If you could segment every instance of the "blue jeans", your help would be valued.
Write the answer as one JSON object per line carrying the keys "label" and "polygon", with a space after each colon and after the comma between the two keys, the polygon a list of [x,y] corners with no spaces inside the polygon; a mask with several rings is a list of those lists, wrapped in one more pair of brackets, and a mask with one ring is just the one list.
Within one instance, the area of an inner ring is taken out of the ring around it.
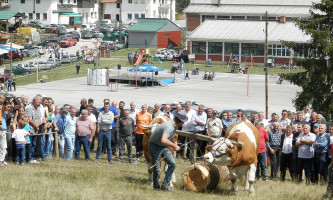
{"label": "blue jeans", "polygon": [[259,153],[257,156],[257,162],[256,177],[259,178],[260,170],[261,172],[261,178],[266,178],[266,174],[265,172],[266,168],[266,164],[265,162],[266,158],[266,154],[264,151],[263,153]]}
{"label": "blue jeans", "polygon": [[30,136],[31,145],[30,152],[30,160],[36,160],[35,157],[35,153],[37,140],[37,136]]}
{"label": "blue jeans", "polygon": [[326,152],[322,153],[317,152],[316,157],[316,161],[315,161],[317,166],[318,172],[320,175],[321,176],[326,178],[327,174],[326,161]]}
{"label": "blue jeans", "polygon": [[63,135],[64,134],[58,134],[58,147],[59,153],[61,158],[64,158],[64,147],[65,139]]}
{"label": "blue jeans", "polygon": [[160,164],[160,157],[163,157],[166,162],[168,166],[168,168],[165,174],[165,177],[163,183],[161,184],[165,186],[169,186],[169,185],[171,178],[176,166],[176,163],[171,152],[170,151],[168,147],[164,146],[159,146],[155,144],[151,143],[148,144],[149,151],[150,157],[151,155],[152,165],[155,165],[153,169],[153,183],[154,187],[159,187]]}
{"label": "blue jeans", "polygon": [[25,162],[25,144],[23,143],[16,143],[16,162]]}
{"label": "blue jeans", "polygon": [[99,160],[101,156],[101,152],[103,144],[104,139],[105,139],[107,147],[107,151],[108,161],[112,161],[111,143],[111,142],[111,130],[107,132],[104,132],[100,131],[98,135],[98,146],[96,155],[96,159]]}
{"label": "blue jeans", "polygon": [[80,152],[81,146],[82,143],[83,147],[85,154],[85,158],[86,160],[90,160],[90,154],[89,141],[90,135],[86,136],[76,136],[75,141],[75,158],[78,159],[79,159]]}
{"label": "blue jeans", "polygon": [[68,160],[72,160],[72,158],[74,147],[74,142],[75,138],[74,137],[70,138],[72,137],[65,137],[65,142],[67,150],[66,154],[66,158],[64,159]]}
{"label": "blue jeans", "polygon": [[50,156],[50,152],[54,138],[52,134],[49,134],[45,135],[45,146],[44,150],[45,152],[45,156]]}

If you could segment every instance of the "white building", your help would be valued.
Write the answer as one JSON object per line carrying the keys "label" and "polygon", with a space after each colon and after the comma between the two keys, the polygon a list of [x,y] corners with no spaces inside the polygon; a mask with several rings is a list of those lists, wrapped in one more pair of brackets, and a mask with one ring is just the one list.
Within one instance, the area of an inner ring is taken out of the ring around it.
{"label": "white building", "polygon": [[98,11],[98,1],[88,0],[9,0],[7,6],[1,10],[4,11],[8,11],[19,12],[23,13],[28,17],[25,22],[26,23],[31,20],[37,20],[45,24],[52,24],[50,23],[59,24],[68,24],[69,18],[65,13],[73,13],[77,16],[82,16],[82,23],[95,23],[98,19],[99,14]]}
{"label": "white building", "polygon": [[103,6],[102,10],[103,10],[103,19],[109,19],[113,21],[120,21],[124,24],[127,24],[131,22],[136,22],[140,18],[166,18],[170,20],[175,20],[175,6],[176,0],[100,0],[100,2]]}

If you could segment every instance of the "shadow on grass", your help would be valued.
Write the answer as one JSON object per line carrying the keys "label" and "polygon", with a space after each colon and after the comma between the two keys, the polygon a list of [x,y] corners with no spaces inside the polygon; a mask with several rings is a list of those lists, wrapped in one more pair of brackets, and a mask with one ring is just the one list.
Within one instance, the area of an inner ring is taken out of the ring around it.
{"label": "shadow on grass", "polygon": [[126,176],[122,177],[123,180],[130,183],[133,183],[141,185],[147,185],[147,178],[141,178],[130,176]]}

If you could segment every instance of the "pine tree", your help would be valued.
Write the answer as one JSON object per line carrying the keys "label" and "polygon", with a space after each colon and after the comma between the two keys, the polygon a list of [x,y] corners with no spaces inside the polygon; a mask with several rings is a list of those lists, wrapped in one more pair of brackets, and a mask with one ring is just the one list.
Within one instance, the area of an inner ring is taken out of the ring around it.
{"label": "pine tree", "polygon": [[182,13],[185,8],[190,4],[190,0],[176,0],[176,12],[178,13]]}
{"label": "pine tree", "polygon": [[311,36],[310,44],[299,44],[291,42],[284,42],[291,49],[293,49],[296,55],[304,55],[301,57],[295,57],[294,61],[298,66],[302,66],[306,71],[301,73],[283,75],[283,78],[291,81],[292,83],[301,87],[302,91],[298,92],[293,102],[296,109],[300,110],[306,106],[310,105],[315,111],[324,113],[328,121],[333,113],[333,95],[332,91],[333,85],[333,70],[332,66],[333,46],[333,39],[332,35],[333,27],[333,1],[329,0],[322,0],[322,3],[314,3],[312,8],[310,11],[310,17],[307,19],[296,19],[296,25],[307,34]]}

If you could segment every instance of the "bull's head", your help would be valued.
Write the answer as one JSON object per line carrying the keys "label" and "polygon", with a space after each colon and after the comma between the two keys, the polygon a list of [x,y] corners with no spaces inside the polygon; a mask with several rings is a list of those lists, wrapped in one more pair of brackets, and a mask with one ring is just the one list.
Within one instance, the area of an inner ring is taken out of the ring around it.
{"label": "bull's head", "polygon": [[231,159],[227,155],[228,149],[233,149],[235,145],[239,147],[243,146],[241,145],[243,144],[236,141],[230,140],[222,137],[215,141],[212,146],[212,150],[208,153],[204,155],[204,161],[208,162],[209,163],[218,162],[222,164],[223,165],[230,165],[231,163]]}

